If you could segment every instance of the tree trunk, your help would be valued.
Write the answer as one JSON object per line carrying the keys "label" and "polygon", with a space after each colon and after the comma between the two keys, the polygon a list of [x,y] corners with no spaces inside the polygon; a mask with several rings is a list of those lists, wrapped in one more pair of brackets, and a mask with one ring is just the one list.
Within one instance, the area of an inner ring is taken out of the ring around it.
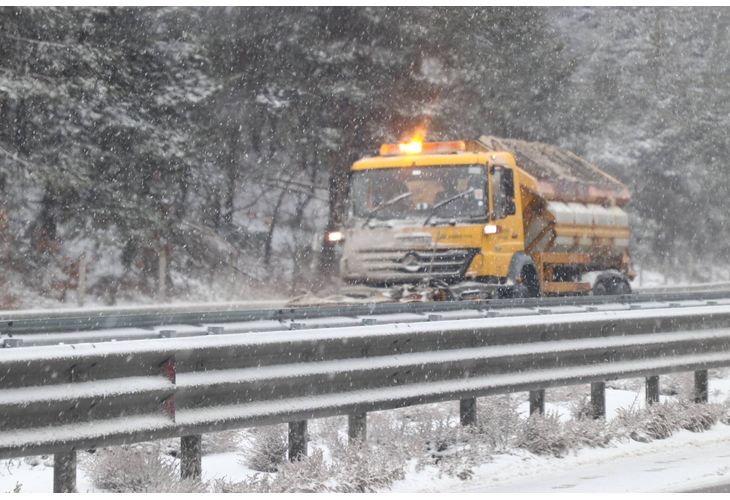
{"label": "tree trunk", "polygon": [[265,242],[264,257],[264,265],[269,266],[271,259],[273,236],[275,228],[278,222],[280,208],[283,202],[283,200],[288,190],[284,188],[281,191],[274,209]]}
{"label": "tree trunk", "polygon": [[235,196],[237,189],[238,172],[239,168],[237,155],[239,147],[240,135],[238,127],[232,127],[230,131],[230,136],[228,156],[226,167],[226,172],[227,184],[225,192],[225,198],[223,204],[223,214],[222,221],[224,225],[229,226],[233,223],[234,206]]}

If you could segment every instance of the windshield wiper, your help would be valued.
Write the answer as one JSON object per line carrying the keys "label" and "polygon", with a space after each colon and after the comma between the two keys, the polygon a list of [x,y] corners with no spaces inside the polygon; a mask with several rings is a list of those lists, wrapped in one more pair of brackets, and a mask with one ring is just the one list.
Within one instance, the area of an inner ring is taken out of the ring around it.
{"label": "windshield wiper", "polygon": [[395,197],[380,204],[367,213],[365,221],[362,226],[364,228],[370,221],[373,217],[376,212],[383,208],[394,204],[413,195],[411,192],[406,192],[400,194]]}
{"label": "windshield wiper", "polygon": [[474,188],[470,188],[434,205],[426,220],[424,221],[423,226],[427,226],[430,221],[436,213],[438,209],[456,200],[474,192],[475,190]]}

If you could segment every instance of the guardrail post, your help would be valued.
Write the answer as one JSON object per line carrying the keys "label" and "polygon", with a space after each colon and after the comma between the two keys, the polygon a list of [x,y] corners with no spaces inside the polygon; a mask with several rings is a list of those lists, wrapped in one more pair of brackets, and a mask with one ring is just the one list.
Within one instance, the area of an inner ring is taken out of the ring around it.
{"label": "guardrail post", "polygon": [[591,385],[591,397],[592,415],[594,419],[605,418],[606,414],[605,386],[605,382],[593,382]]}
{"label": "guardrail post", "polygon": [[646,377],[645,390],[646,388],[646,402],[647,406],[654,404],[659,402],[659,375]]}
{"label": "guardrail post", "polygon": [[544,414],[545,412],[545,389],[538,389],[540,390],[529,391],[529,414],[531,415],[535,413]]}
{"label": "guardrail post", "polygon": [[21,338],[7,338],[2,341],[2,347],[6,348],[19,347],[23,345],[23,339]]}
{"label": "guardrail post", "polygon": [[697,403],[708,403],[708,370],[699,370],[694,372],[694,401]]}
{"label": "guardrail post", "polygon": [[348,437],[350,443],[366,441],[367,433],[367,413],[348,414]]}
{"label": "guardrail post", "polygon": [[307,420],[292,422],[289,423],[288,439],[288,457],[290,461],[295,461],[307,456]]}
{"label": "guardrail post", "polygon": [[171,338],[176,332],[176,330],[166,329],[162,329],[158,331],[158,337],[161,338]]}
{"label": "guardrail post", "polygon": [[472,425],[476,425],[476,398],[466,398],[460,400],[460,422],[462,426]]}
{"label": "guardrail post", "polygon": [[207,334],[210,335],[216,335],[223,334],[224,332],[224,327],[222,326],[209,326],[207,329]]}
{"label": "guardrail post", "polygon": [[71,493],[76,492],[76,486],[77,460],[76,451],[62,452],[54,454],[53,493]]}
{"label": "guardrail post", "polygon": [[201,477],[202,471],[202,435],[181,436],[181,444],[180,448],[181,454],[181,476],[183,479],[190,478],[197,479]]}

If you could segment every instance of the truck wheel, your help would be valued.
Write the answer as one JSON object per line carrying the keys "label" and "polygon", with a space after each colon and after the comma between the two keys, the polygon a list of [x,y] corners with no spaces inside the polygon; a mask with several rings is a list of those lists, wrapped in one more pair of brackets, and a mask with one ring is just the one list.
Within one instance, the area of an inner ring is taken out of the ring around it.
{"label": "truck wheel", "polygon": [[526,298],[537,297],[539,294],[539,283],[536,270],[533,266],[529,265],[522,268],[519,278],[519,282],[512,287],[512,298]]}
{"label": "truck wheel", "polygon": [[599,281],[594,284],[593,288],[593,292],[592,292],[594,296],[607,295],[609,295],[608,287],[606,285],[605,281]]}
{"label": "truck wheel", "polygon": [[630,285],[624,280],[620,280],[615,283],[614,290],[614,295],[629,295],[632,293]]}
{"label": "truck wheel", "polygon": [[593,291],[593,295],[627,295],[631,294],[631,287],[625,279],[611,277],[613,278],[599,280],[594,284]]}

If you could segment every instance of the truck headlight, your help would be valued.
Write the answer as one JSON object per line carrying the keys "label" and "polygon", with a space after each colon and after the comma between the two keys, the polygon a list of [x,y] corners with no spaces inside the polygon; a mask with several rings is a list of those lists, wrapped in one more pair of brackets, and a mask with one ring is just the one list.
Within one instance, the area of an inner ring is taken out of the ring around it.
{"label": "truck headlight", "polygon": [[334,243],[342,241],[344,237],[343,233],[340,231],[331,231],[326,234],[326,240],[331,243]]}

